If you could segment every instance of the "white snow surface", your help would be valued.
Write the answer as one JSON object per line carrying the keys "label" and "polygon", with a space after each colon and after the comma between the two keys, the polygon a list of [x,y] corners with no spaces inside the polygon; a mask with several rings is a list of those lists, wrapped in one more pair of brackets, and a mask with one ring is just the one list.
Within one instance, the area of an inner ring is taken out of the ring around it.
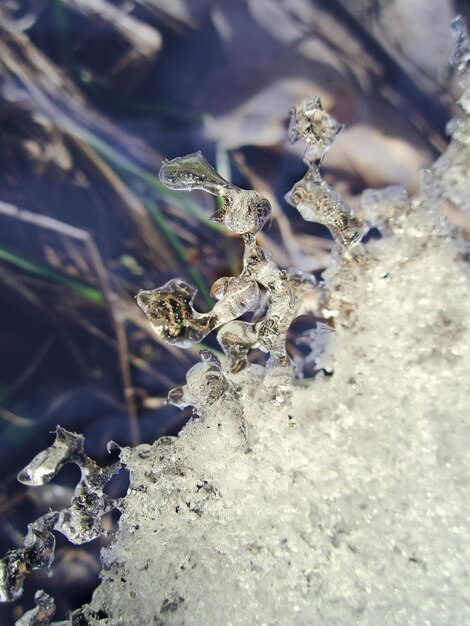
{"label": "white snow surface", "polygon": [[188,424],[177,438],[165,438],[152,444],[123,449],[121,455],[131,474],[131,486],[124,502],[118,537],[104,554],[103,580],[92,599],[88,620],[99,625],[252,625],[372,624],[470,624],[469,444],[470,314],[469,267],[461,250],[467,245],[453,235],[430,201],[422,197],[400,215],[382,239],[372,241],[341,259],[326,272],[324,310],[335,316],[336,348],[334,374],[317,377],[310,387],[295,386],[292,407],[278,407],[270,390],[282,371],[269,371],[257,366],[228,377],[238,391],[238,400],[232,388]]}
{"label": "white snow surface", "polygon": [[[448,151],[424,177],[423,193],[410,204],[397,188],[363,196],[363,212],[369,222],[379,227],[383,235],[336,257],[324,276],[322,314],[334,318],[334,367],[330,376],[319,374],[310,385],[295,383],[290,407],[286,388],[292,375],[288,369],[255,366],[224,378],[213,363],[198,364],[189,373],[183,397],[193,399],[200,413],[175,437],[120,451],[131,475],[131,485],[122,505],[119,533],[103,556],[102,581],[84,615],[89,623],[104,626],[201,626],[424,625],[470,624],[470,434],[469,417],[470,363],[470,249],[467,238],[470,190],[469,121],[450,126],[455,136]],[[458,215],[451,227],[442,216],[443,212]]]}

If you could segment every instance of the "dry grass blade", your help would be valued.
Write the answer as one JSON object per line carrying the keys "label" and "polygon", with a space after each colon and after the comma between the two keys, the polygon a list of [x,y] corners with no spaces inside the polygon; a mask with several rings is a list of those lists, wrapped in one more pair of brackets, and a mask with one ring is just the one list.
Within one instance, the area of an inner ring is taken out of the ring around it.
{"label": "dry grass blade", "polygon": [[[325,22],[320,22],[317,33],[346,59],[352,58],[356,66],[365,65],[374,77],[377,86],[383,97],[391,103],[398,111],[405,112],[407,117],[434,151],[440,152],[447,146],[444,137],[444,125],[448,116],[445,106],[437,98],[425,93],[388,51],[381,41],[368,31],[366,27],[344,0],[330,0],[330,3],[322,4],[317,8],[329,14],[335,24],[339,24],[356,43],[360,47],[351,54],[351,48],[344,47],[344,38],[338,35],[338,28],[325,28]],[[309,27],[316,30],[317,21]],[[396,89],[392,84],[400,84],[400,90]],[[440,128],[435,125],[440,124]]]}
{"label": "dry grass blade", "polygon": [[163,236],[154,226],[145,207],[104,162],[87,146],[93,146],[98,138],[114,148],[117,153],[130,155],[150,168],[162,159],[138,141],[89,108],[75,85],[55,68],[53,64],[38,50],[29,41],[23,34],[6,29],[0,25],[0,56],[5,78],[2,89],[4,98],[18,104],[25,101],[25,95],[31,99],[27,106],[33,106],[35,112],[41,111],[54,125],[64,133],[87,160],[89,172],[97,172],[114,194],[117,202],[126,212],[134,227],[134,236],[139,237],[143,248],[152,256],[152,260],[156,265],[164,263],[176,263],[177,257],[166,244]]}
{"label": "dry grass blade", "polygon": [[30,427],[34,425],[34,420],[17,415],[11,411],[3,407],[0,407],[0,418],[16,426],[23,427]]}
{"label": "dry grass blade", "polygon": [[132,383],[128,357],[127,338],[124,327],[124,319],[117,306],[117,298],[112,288],[108,273],[93,239],[90,234],[83,230],[63,223],[46,216],[34,214],[0,202],[0,212],[18,220],[33,224],[40,228],[54,231],[83,243],[88,253],[91,263],[94,268],[108,307],[117,342],[117,349],[125,399],[130,422],[131,437],[134,443],[139,443],[139,438],[137,408],[132,394],[127,391],[132,388]]}
{"label": "dry grass blade", "polygon": [[72,143],[75,149],[86,162],[87,174],[91,184],[98,187],[103,180],[112,193],[131,219],[136,233],[139,233],[145,248],[152,252],[152,260],[158,267],[164,264],[170,267],[175,267],[178,263],[174,254],[159,231],[155,229],[145,205],[131,189],[123,183],[121,179],[114,171],[101,157],[97,152],[90,147],[89,139],[76,135],[69,135],[69,139]]}
{"label": "dry grass blade", "polygon": [[51,336],[46,338],[31,361],[21,374],[9,387],[7,392],[1,396],[1,400],[2,404],[6,404],[10,398],[20,389],[37,370],[54,342],[55,337]]}
{"label": "dry grass blade", "polygon": [[301,240],[292,230],[289,222],[276,199],[272,189],[249,165],[240,151],[234,151],[233,155],[238,167],[249,181],[251,186],[259,191],[270,200],[273,211],[273,216],[278,225],[282,240],[282,246],[277,245],[264,231],[258,234],[261,244],[271,250],[276,261],[281,266],[303,268],[308,257],[309,271],[321,269],[327,266],[330,257],[329,252],[333,246],[333,241],[312,236],[303,236]]}
{"label": "dry grass blade", "polygon": [[123,58],[119,59],[119,66],[114,69],[116,71],[126,65],[132,65],[135,70],[136,58],[148,65],[154,59],[161,47],[161,36],[154,28],[128,14],[121,8],[115,6],[111,3],[104,0],[61,0],[64,5],[96,24],[106,24],[113,28],[128,43],[130,50]]}

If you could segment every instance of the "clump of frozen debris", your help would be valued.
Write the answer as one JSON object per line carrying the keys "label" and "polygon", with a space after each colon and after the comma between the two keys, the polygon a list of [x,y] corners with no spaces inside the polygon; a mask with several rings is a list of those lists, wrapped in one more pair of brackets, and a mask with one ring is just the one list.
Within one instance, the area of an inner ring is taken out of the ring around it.
{"label": "clump of frozen debris", "polygon": [[[163,437],[153,444],[121,449],[121,460],[130,471],[130,487],[121,507],[120,529],[114,541],[103,553],[102,581],[90,604],[72,615],[72,624],[115,625],[294,624],[453,624],[470,622],[470,598],[468,589],[470,486],[467,479],[470,462],[470,428],[468,420],[468,381],[470,374],[470,281],[468,245],[463,228],[449,225],[441,213],[450,204],[465,215],[469,200],[470,131],[468,117],[451,126],[454,141],[427,175],[420,195],[411,200],[400,187],[364,193],[362,224],[317,173],[326,147],[339,129],[318,110],[319,100],[309,99],[294,110],[290,137],[306,139],[312,159],[306,159],[309,171],[289,197],[301,211],[325,221],[338,243],[336,254],[323,279],[317,315],[326,319],[310,337],[313,362],[331,375],[318,375],[309,387],[295,386],[285,347],[285,330],[297,309],[293,276],[278,270],[254,238],[269,214],[264,199],[224,182],[197,153],[165,164],[160,177],[164,183],[179,189],[202,188],[225,199],[220,220],[245,239],[245,264],[240,277],[223,279],[214,289],[219,301],[208,314],[199,314],[192,305],[194,288],[178,280],[138,298],[160,336],[183,347],[216,328],[228,358],[225,366],[207,351],[188,373],[186,384],[170,393],[169,400],[177,406],[195,406],[194,417],[177,437]],[[244,324],[235,319],[243,312],[257,311],[257,284],[267,287],[272,304],[263,320]],[[468,40],[458,24],[457,69],[466,81]],[[257,342],[270,352],[271,365],[267,367],[247,363],[247,353]],[[350,233],[376,227],[382,236],[360,244]],[[49,462],[30,465],[30,476],[50,475]],[[248,212],[244,216],[230,213],[236,202]],[[334,361],[326,336],[334,332]]]}

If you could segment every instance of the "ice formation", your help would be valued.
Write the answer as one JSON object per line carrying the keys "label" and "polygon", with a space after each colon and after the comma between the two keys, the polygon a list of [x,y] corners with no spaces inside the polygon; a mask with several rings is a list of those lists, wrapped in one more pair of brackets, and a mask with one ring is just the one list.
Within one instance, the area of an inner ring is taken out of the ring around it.
{"label": "ice formation", "polygon": [[294,107],[289,111],[290,115],[290,119],[288,131],[288,138],[293,143],[300,139],[307,143],[307,148],[304,157],[308,164],[315,163],[320,164],[333,142],[336,136],[342,129],[343,125],[338,122],[324,110],[319,97],[312,97],[304,100],[298,107]]}
{"label": "ice formation", "polygon": [[55,604],[53,599],[42,590],[36,592],[35,597],[36,607],[25,613],[20,619],[16,621],[15,626],[48,626],[55,612]]}
{"label": "ice formation", "polygon": [[253,190],[243,190],[235,186],[224,179],[213,169],[200,152],[183,156],[164,163],[159,174],[160,181],[170,189],[179,190],[189,190],[199,189],[223,198],[223,206],[215,212],[211,218],[214,221],[223,223],[228,229],[237,234],[256,233],[263,227],[270,215],[271,211],[270,203],[261,194]]}
{"label": "ice formation", "polygon": [[[23,584],[26,574],[36,569],[49,569],[54,561],[55,541],[54,530],[64,534],[73,544],[82,544],[106,534],[101,522],[101,517],[116,506],[116,502],[102,491],[104,487],[114,473],[120,468],[120,464],[116,463],[106,468],[101,468],[83,452],[84,439],[82,435],[72,433],[58,426],[55,441],[51,446],[37,455],[19,474],[18,480],[26,485],[37,486],[45,484],[52,480],[61,468],[68,463],[76,463],[81,469],[81,478],[76,487],[70,507],[59,512],[50,511],[28,526],[28,533],[21,548],[9,552],[0,562],[0,601],[11,601],[20,597],[23,591]],[[38,596],[38,615],[48,615],[50,611],[50,603],[45,594]],[[47,621],[40,622],[33,614],[31,624],[47,624]]]}
{"label": "ice formation", "polygon": [[291,117],[288,132],[288,136],[291,142],[295,142],[300,139],[307,143],[307,147],[304,156],[304,161],[308,166],[308,170],[303,179],[296,183],[293,188],[286,196],[286,200],[297,209],[305,220],[321,223],[329,228],[336,242],[346,247],[354,246],[359,243],[363,233],[363,227],[360,221],[354,214],[342,196],[322,179],[319,169],[325,155],[337,135],[343,127],[324,110],[318,97],[305,99],[298,107],[291,108]]}
{"label": "ice formation", "polygon": [[[256,242],[256,229],[234,215],[229,222],[245,240],[245,265],[239,278],[222,280],[213,290],[219,299],[212,312],[202,315],[192,309],[193,288],[178,280],[138,299],[158,332],[183,345],[215,327],[229,360],[225,365],[207,351],[188,373],[185,385],[170,392],[169,401],[178,406],[195,406],[194,417],[177,437],[163,437],[153,444],[121,449],[121,460],[130,471],[129,493],[119,505],[122,513],[116,538],[103,554],[102,581],[89,604],[71,616],[71,624],[102,626],[157,625],[161,626],[363,624],[441,625],[470,623],[469,561],[470,557],[470,436],[468,413],[470,362],[470,287],[468,230],[448,223],[442,213],[451,205],[464,221],[470,210],[470,132],[468,117],[449,125],[453,138],[447,151],[425,175],[421,194],[410,200],[400,187],[366,192],[362,198],[363,228],[375,227],[382,236],[361,244],[332,230],[338,243],[332,263],[323,276],[317,315],[326,321],[305,339],[312,347],[311,361],[332,375],[318,374],[309,386],[294,384],[282,334],[300,307],[301,280],[277,268]],[[201,188],[226,198],[226,188],[245,206],[252,201],[223,181],[197,154],[165,164],[161,180],[182,189]],[[27,467],[30,482],[50,477],[69,454],[58,449]],[[465,90],[461,102],[468,102],[468,40],[459,22],[454,26],[459,42],[455,63]],[[260,321],[239,322],[240,310],[256,311],[258,300],[254,283],[265,286],[271,296],[268,311]],[[333,212],[340,211],[340,229],[357,219],[327,187],[323,189]],[[257,342],[270,352],[271,364],[265,367],[246,363],[247,352]],[[297,112],[312,111],[309,103],[296,108],[292,137],[311,132]],[[324,200],[305,191],[313,213],[324,211]],[[331,141],[332,130],[322,134],[316,127],[312,144]],[[321,158],[307,164],[313,177]],[[334,343],[325,342],[334,325]]]}
{"label": "ice formation", "polygon": [[[216,213],[216,219],[233,232],[243,237],[245,247],[243,269],[238,277],[222,277],[212,286],[211,293],[217,301],[211,311],[205,314],[195,311],[193,304],[197,289],[181,279],[174,279],[156,289],[138,292],[137,301],[149,319],[156,333],[170,343],[186,348],[200,341],[215,328],[222,327],[218,334],[219,341],[227,357],[229,368],[233,373],[247,366],[249,350],[256,347],[270,353],[269,365],[290,365],[285,345],[288,328],[298,313],[300,305],[299,288],[312,281],[310,277],[290,276],[288,272],[279,269],[272,260],[268,251],[263,250],[256,241],[256,233],[262,229],[271,212],[270,203],[256,191],[239,189],[221,177],[199,152],[165,162],[161,169],[159,176],[162,183],[174,190],[187,190],[200,189],[222,197],[224,205]],[[248,322],[234,321],[246,313],[259,311],[261,304],[260,285],[266,289],[269,297],[269,304],[263,320]]]}

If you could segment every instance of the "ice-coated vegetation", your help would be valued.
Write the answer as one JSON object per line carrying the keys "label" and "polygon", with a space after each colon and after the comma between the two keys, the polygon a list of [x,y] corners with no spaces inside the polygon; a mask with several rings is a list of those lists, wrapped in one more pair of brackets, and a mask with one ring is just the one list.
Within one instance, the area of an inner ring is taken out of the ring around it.
{"label": "ice-coated vegetation", "polygon": [[[307,282],[276,267],[255,240],[269,214],[269,206],[260,195],[235,188],[217,174],[198,153],[165,163],[160,176],[163,183],[179,189],[201,188],[224,199],[217,219],[245,239],[245,261],[242,273],[213,287],[219,301],[208,314],[197,313],[192,305],[194,287],[177,279],[138,298],[159,336],[184,347],[215,329],[227,357],[223,364],[207,351],[188,373],[185,386],[171,391],[168,400],[178,406],[195,406],[195,415],[179,435],[121,451],[121,460],[131,474],[128,494],[118,505],[122,513],[116,538],[103,553],[102,581],[90,604],[71,616],[71,624],[161,626],[363,624],[444,625],[469,623],[470,501],[470,428],[468,419],[470,363],[470,291],[468,213],[470,209],[470,138],[468,117],[451,123],[452,142],[444,155],[424,174],[421,194],[410,200],[400,187],[364,192],[359,222],[342,198],[320,178],[322,156],[341,127],[321,109],[319,100],[312,98],[293,109],[289,137],[307,141],[307,176],[291,190],[290,200],[306,218],[324,221],[338,244],[331,264],[323,276],[315,313],[326,321],[300,340],[311,346],[311,360],[320,371],[309,386],[294,382],[293,365],[284,349],[287,327],[301,308]],[[79,437],[59,430],[56,444],[31,463],[21,476],[33,483],[50,479],[65,461],[92,463],[73,448]],[[462,109],[468,115],[470,46],[460,22],[454,24],[458,45],[453,59],[463,87]],[[246,355],[257,345],[271,354],[266,368],[248,363]],[[267,290],[270,303],[264,315],[259,314],[259,284]],[[360,235],[373,226],[382,236],[359,244]],[[19,563],[25,549],[8,555],[3,564]],[[254,320],[241,323],[235,319],[251,310]],[[451,225],[443,216],[451,210],[458,217]],[[33,618],[20,624],[47,624]]]}

